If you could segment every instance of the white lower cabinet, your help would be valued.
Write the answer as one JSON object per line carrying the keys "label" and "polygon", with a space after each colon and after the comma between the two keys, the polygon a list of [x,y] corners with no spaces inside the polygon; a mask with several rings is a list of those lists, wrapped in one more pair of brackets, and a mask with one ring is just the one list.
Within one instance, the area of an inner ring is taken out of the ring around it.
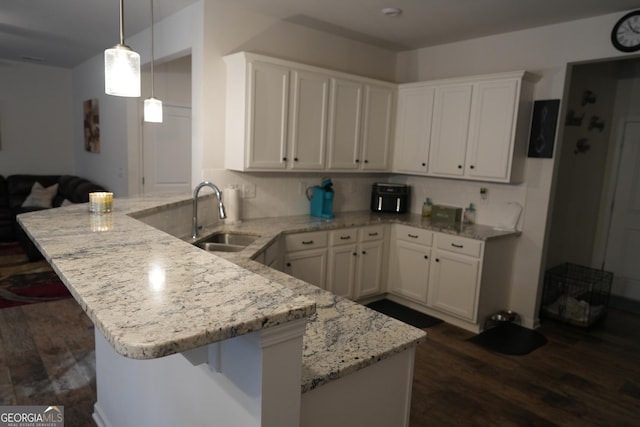
{"label": "white lower cabinet", "polygon": [[[429,276],[429,294],[427,304],[428,306],[462,318],[475,323],[477,310],[478,294],[480,287],[480,257],[471,256],[459,253],[456,249],[463,248],[470,246],[478,247],[483,243],[478,241],[471,241],[470,239],[456,238],[452,244],[445,235],[436,237],[437,246],[434,251],[431,272]],[[441,249],[442,245],[446,249]]]}
{"label": "white lower cabinet", "polygon": [[311,232],[287,235],[286,234],[285,239],[284,272],[292,276],[319,287],[325,289],[326,285],[327,257],[327,232]]}
{"label": "white lower cabinet", "polygon": [[418,307],[433,309],[435,314],[442,313],[475,324],[478,316],[478,307],[484,249],[483,241],[396,224],[393,229],[390,250],[390,267],[387,281],[389,292],[417,304]]}
{"label": "white lower cabinet", "polygon": [[327,289],[340,296],[350,299],[356,299],[381,293],[383,281],[385,240],[384,239],[384,226],[371,226],[367,227],[342,229],[330,232],[330,238],[328,274],[328,284]]}
{"label": "white lower cabinet", "polygon": [[389,290],[393,293],[416,301],[423,304],[427,302],[427,294],[431,257],[431,249],[433,233],[427,230],[417,229],[403,225],[395,225],[391,234],[393,242],[390,259],[388,283]]}

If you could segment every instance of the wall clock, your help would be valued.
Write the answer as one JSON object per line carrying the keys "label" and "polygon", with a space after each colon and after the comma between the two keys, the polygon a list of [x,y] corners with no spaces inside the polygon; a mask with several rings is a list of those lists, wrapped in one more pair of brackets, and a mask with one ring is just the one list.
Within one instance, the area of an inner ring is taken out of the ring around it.
{"label": "wall clock", "polygon": [[640,10],[636,10],[625,15],[614,25],[611,35],[611,40],[615,48],[623,52],[634,52],[640,50]]}

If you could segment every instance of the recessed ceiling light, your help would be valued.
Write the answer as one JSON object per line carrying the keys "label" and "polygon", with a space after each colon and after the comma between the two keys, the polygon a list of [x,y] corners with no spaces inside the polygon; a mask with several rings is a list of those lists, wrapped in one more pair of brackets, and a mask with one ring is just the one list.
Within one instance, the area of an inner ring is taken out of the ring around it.
{"label": "recessed ceiling light", "polygon": [[398,16],[402,14],[402,9],[390,7],[386,7],[388,8],[384,8],[380,11],[386,16],[393,17]]}

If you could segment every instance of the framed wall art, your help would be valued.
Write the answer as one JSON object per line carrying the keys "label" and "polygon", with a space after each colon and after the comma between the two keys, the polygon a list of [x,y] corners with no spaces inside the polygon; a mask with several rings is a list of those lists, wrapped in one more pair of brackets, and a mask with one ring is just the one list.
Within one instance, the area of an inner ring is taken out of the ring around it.
{"label": "framed wall art", "polygon": [[92,99],[83,101],[84,138],[84,147],[87,152],[100,153],[100,137],[99,114],[99,108],[98,99]]}
{"label": "framed wall art", "polygon": [[536,158],[552,158],[557,124],[560,101],[558,98],[551,100],[539,100],[534,102],[529,145],[528,156]]}

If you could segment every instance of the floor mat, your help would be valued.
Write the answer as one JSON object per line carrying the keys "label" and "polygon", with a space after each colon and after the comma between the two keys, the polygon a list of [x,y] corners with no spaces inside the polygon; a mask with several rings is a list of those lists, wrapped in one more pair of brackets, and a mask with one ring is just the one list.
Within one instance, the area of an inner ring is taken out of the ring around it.
{"label": "floor mat", "polygon": [[546,344],[547,340],[545,336],[536,331],[528,329],[513,323],[504,323],[484,331],[467,340],[485,348],[499,353],[511,355],[525,355]]}
{"label": "floor mat", "polygon": [[408,324],[418,328],[426,328],[434,326],[443,322],[442,320],[436,318],[401,305],[392,301],[384,299],[366,305],[367,307]]}

